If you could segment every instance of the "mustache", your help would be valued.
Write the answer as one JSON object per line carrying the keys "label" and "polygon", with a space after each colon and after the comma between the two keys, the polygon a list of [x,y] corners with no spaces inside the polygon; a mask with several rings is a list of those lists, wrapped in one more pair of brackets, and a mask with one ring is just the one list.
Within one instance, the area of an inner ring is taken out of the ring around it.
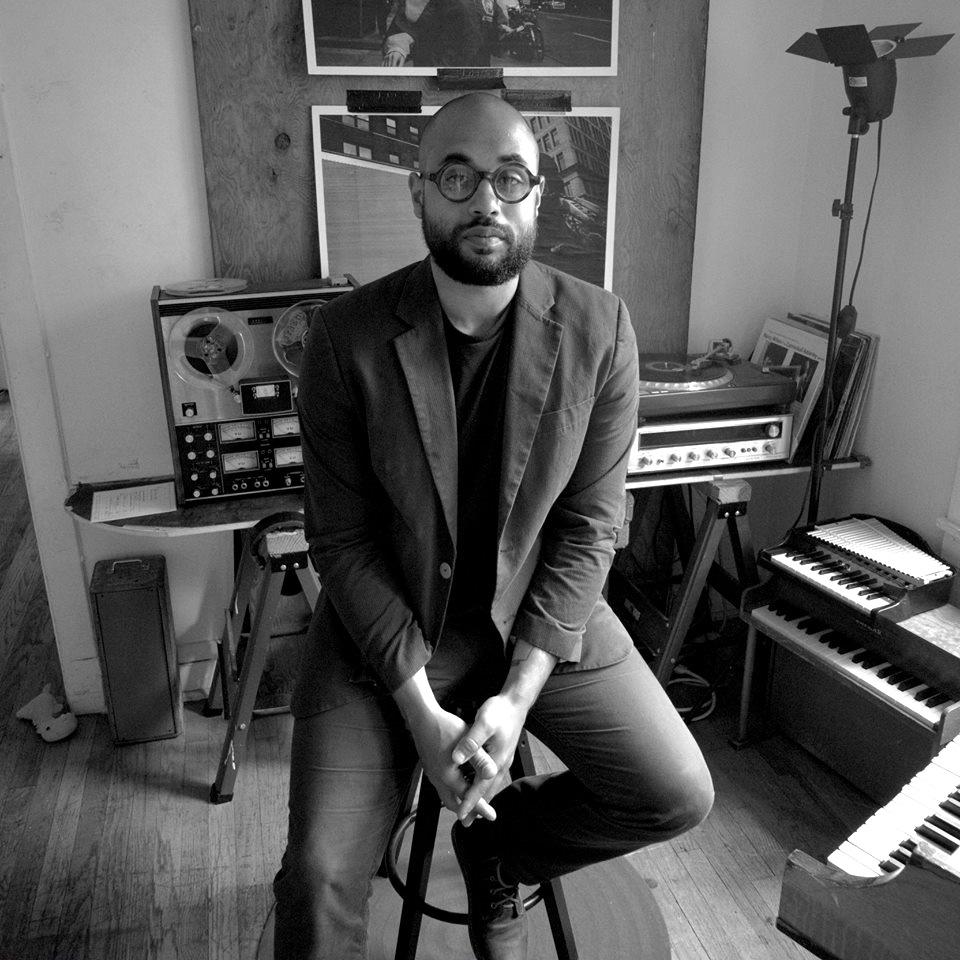
{"label": "mustache", "polygon": [[487,216],[475,217],[472,221],[457,228],[456,232],[457,236],[461,236],[469,230],[477,227],[488,229],[497,237],[505,241],[509,241],[513,239],[512,232],[502,224],[498,223],[493,217]]}

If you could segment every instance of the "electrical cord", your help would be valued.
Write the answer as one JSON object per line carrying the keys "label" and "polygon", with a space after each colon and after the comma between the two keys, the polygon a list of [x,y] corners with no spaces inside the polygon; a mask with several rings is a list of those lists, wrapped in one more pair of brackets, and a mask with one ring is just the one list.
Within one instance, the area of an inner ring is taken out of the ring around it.
{"label": "electrical cord", "polygon": [[[879,120],[877,126],[877,140],[876,165],[861,237],[860,250],[849,293],[848,306],[852,309],[854,295],[865,253],[866,240],[872,212],[881,165],[883,120]],[[795,530],[805,511],[812,484],[812,472],[808,477],[800,502],[797,515],[784,536]],[[813,439],[814,446],[819,442],[819,433],[830,420],[832,399],[832,390],[825,386],[821,388],[826,391],[824,401],[827,405],[825,416],[817,422]],[[857,316],[854,310],[853,317]]]}
{"label": "electrical cord", "polygon": [[854,293],[864,257],[866,237],[870,221],[875,194],[880,171],[882,140],[883,120],[878,121],[877,134],[876,168],[871,190],[861,238],[860,252],[850,290],[848,304],[853,305]]}
{"label": "electrical cord", "polygon": [[677,664],[666,686],[668,693],[672,687],[678,692],[681,688],[686,691],[703,689],[704,693],[688,703],[678,703],[674,701],[675,708],[685,721],[689,723],[704,719],[714,712],[717,704],[717,696],[709,681],[682,665]]}

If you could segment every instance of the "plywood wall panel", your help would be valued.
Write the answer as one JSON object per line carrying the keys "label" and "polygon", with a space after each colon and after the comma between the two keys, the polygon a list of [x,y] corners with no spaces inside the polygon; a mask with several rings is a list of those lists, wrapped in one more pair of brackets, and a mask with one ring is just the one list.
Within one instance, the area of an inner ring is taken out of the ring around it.
{"label": "plywood wall panel", "polygon": [[[191,24],[214,260],[217,274],[265,282],[301,279],[320,273],[310,121],[311,105],[345,103],[348,88],[421,90],[424,104],[440,104],[457,93],[438,90],[435,78],[409,77],[308,76],[299,0],[190,0]],[[686,348],[698,167],[708,0],[621,0],[617,77],[506,78],[509,89],[570,89],[574,106],[620,106],[621,120],[613,286],[631,309],[641,351],[678,351]]]}

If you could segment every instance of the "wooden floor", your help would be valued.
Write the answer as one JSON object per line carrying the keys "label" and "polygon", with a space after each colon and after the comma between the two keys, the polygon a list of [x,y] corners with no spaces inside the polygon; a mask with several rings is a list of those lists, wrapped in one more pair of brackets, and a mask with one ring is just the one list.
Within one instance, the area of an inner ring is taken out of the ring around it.
{"label": "wooden floor", "polygon": [[[254,721],[250,761],[241,769],[233,803],[210,805],[208,793],[217,765],[225,722],[187,708],[184,735],[174,740],[115,748],[104,717],[84,716],[72,739],[47,745],[14,713],[46,683],[61,684],[8,402],[0,402],[0,960],[142,960],[157,958],[253,960],[272,901],[269,885],[282,849],[285,828],[286,760],[291,722],[288,716],[266,716]],[[677,840],[634,854],[609,874],[618,885],[647,884],[666,921],[675,960],[775,960],[810,957],[773,927],[785,854],[797,846],[822,859],[873,810],[868,801],[799,749],[776,735],[737,753],[728,746],[733,694],[728,692],[714,716],[691,725],[712,768],[717,790],[716,807],[703,825]],[[624,942],[601,957],[594,940],[581,945],[582,960],[624,960],[637,954]],[[629,890],[617,889],[605,900],[629,903]],[[393,929],[382,929],[370,939],[389,944]],[[381,879],[378,898],[395,898]]]}

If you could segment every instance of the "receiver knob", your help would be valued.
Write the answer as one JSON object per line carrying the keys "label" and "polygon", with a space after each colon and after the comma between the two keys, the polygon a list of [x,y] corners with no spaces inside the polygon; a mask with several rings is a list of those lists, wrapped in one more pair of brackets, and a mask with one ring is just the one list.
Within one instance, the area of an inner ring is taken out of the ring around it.
{"label": "receiver knob", "polygon": [[676,463],[681,461],[681,456],[677,453],[671,453],[668,459],[668,463]]}
{"label": "receiver knob", "polygon": [[732,457],[736,456],[736,450],[733,448],[727,447],[723,449],[723,454],[728,457]]}

